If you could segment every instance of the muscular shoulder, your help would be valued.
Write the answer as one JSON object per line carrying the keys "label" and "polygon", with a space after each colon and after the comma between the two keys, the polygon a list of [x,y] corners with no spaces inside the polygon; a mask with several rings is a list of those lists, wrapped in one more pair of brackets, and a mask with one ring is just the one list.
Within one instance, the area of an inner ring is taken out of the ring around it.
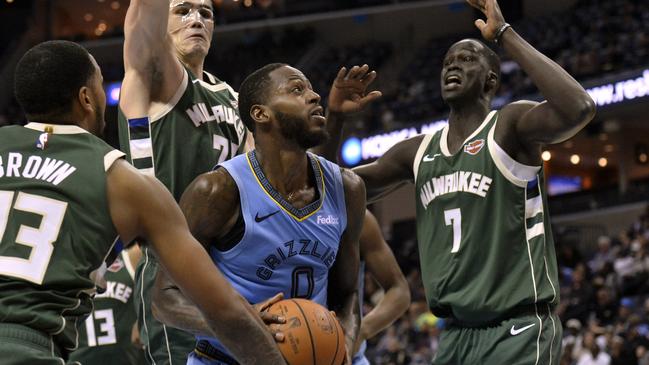
{"label": "muscular shoulder", "polygon": [[521,155],[530,148],[522,143],[518,132],[519,122],[527,112],[539,104],[537,102],[526,100],[520,100],[506,105],[498,112],[498,120],[495,133],[496,142],[511,156],[528,161],[526,157]]}
{"label": "muscular shoulder", "polygon": [[350,170],[345,168],[341,168],[342,179],[345,193],[345,197],[348,220],[351,223],[356,222],[360,225],[363,219],[366,205],[366,194],[365,185],[362,179],[357,174]]}
{"label": "muscular shoulder", "polygon": [[199,241],[205,245],[213,240],[221,237],[229,231],[236,221],[240,208],[238,188],[234,180],[223,167],[217,170],[199,175],[188,187],[182,197],[180,203],[181,208],[186,217],[191,231]]}
{"label": "muscular shoulder", "polygon": [[506,131],[511,132],[515,132],[518,121],[521,120],[526,113],[539,104],[540,103],[528,100],[520,100],[506,105],[500,110],[498,114],[497,135]]}
{"label": "muscular shoulder", "polygon": [[233,208],[238,205],[238,189],[236,183],[224,167],[219,169],[199,175],[186,189],[181,199],[181,207],[197,204],[206,205],[221,209]]}
{"label": "muscular shoulder", "polygon": [[365,186],[363,180],[355,173],[351,170],[346,168],[340,168],[341,172],[342,180],[345,192],[345,197],[354,197],[358,195],[365,197]]}

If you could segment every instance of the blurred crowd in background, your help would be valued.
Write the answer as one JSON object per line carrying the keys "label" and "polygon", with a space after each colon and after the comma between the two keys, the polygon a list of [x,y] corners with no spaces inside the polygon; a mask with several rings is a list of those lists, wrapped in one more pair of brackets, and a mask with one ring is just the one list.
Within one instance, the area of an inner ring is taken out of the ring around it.
{"label": "blurred crowd in background", "polygon": [[[561,283],[561,304],[556,308],[564,326],[562,365],[649,365],[649,207],[629,226],[599,237],[588,246],[576,245],[555,231]],[[313,29],[301,25],[274,32],[246,34],[237,46],[221,47],[217,39],[207,58],[205,68],[237,88],[245,76],[268,62],[284,62],[300,67],[311,80],[316,91],[326,98],[330,84],[340,66],[366,63],[381,73],[380,77],[396,81],[381,84],[384,97],[373,106],[362,122],[352,126],[356,133],[369,133],[393,129],[442,117],[447,109],[441,100],[439,80],[442,58],[450,45],[463,37],[478,37],[477,33],[431,39],[399,68],[384,68],[391,58],[399,56],[391,43],[378,41],[368,42],[360,46],[338,46],[323,44],[321,49],[306,60],[304,52],[319,41]],[[636,69],[647,64],[649,57],[649,0],[580,0],[568,12],[535,18],[525,18],[513,24],[514,28],[540,51],[557,62],[582,83],[609,73]],[[369,342],[367,356],[373,364],[429,364],[436,351],[445,322],[428,312],[420,276],[414,222],[405,222],[393,228],[390,243],[411,287],[412,301],[409,311],[390,328]],[[502,53],[502,84],[496,99],[497,106],[522,97],[533,97],[538,91],[518,66]],[[368,274],[365,279],[364,310],[368,311],[381,299],[382,291]],[[322,1],[323,11],[352,7],[392,3],[388,1],[361,0],[352,2]],[[25,122],[20,110],[15,102],[0,113],[0,125]],[[293,3],[294,14],[300,14],[298,1],[284,0],[260,10],[260,18],[282,12],[280,4]],[[121,63],[102,65],[105,80],[119,81],[124,72]],[[30,25],[18,17],[6,19],[0,15],[0,20],[19,33]],[[0,52],[11,47],[12,35],[4,32],[0,36]],[[115,28],[103,37],[121,37],[121,29]]]}

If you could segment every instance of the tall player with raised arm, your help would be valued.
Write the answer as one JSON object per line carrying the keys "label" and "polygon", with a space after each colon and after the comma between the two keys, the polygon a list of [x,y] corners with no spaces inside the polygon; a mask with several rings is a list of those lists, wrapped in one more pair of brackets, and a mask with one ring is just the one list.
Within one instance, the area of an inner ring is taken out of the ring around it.
{"label": "tall player with raised arm", "polygon": [[[135,167],[158,178],[177,200],[194,177],[245,151],[244,144],[252,147],[252,138],[239,117],[237,95],[229,85],[203,70],[204,61],[210,47],[214,25],[212,2],[205,0],[131,0],[126,18],[124,57],[126,75],[122,88],[120,109],[138,99],[140,92],[149,95],[147,107],[137,116],[149,115],[149,119],[128,119],[121,112],[119,123],[121,147]],[[141,338],[145,346],[147,362],[158,364],[184,364],[188,353],[194,348],[194,336],[172,328],[167,328],[152,316],[150,294],[158,267],[156,258],[144,247],[144,257],[136,271],[136,290],[135,294]],[[355,95],[353,86],[362,80],[362,90],[375,76],[366,65],[341,70],[332,88],[333,100],[328,106],[328,121],[340,123],[349,107],[358,104],[359,100],[349,100],[348,95]],[[380,93],[369,93],[366,98],[358,98],[363,103],[377,97]],[[147,75],[147,90],[143,90],[139,75]]]}
{"label": "tall player with raised arm", "polygon": [[[125,75],[120,100],[119,129],[120,144],[128,159],[139,170],[159,179],[178,201],[186,187],[196,176],[211,169],[215,165],[243,152],[248,132],[239,117],[237,109],[237,96],[230,86],[203,70],[204,61],[210,47],[214,25],[213,5],[209,0],[131,0],[126,16],[124,56]],[[142,259],[136,269],[134,298],[138,314],[138,323],[147,361],[151,364],[184,364],[188,353],[193,349],[194,339],[192,335],[162,325],[151,315],[150,292],[159,262],[148,248],[144,246]],[[136,118],[131,120],[124,115],[125,109],[135,106],[144,109],[134,114]],[[139,100],[143,95],[147,99],[145,104]]]}
{"label": "tall player with raised arm", "polygon": [[544,145],[562,142],[576,134],[595,116],[595,106],[588,94],[568,73],[521,38],[504,19],[496,0],[469,0],[469,4],[486,14],[486,20],[477,20],[476,25],[486,40],[496,42],[530,77],[546,100],[542,102],[520,101],[505,105],[500,111],[490,111],[491,102],[500,81],[500,63],[496,54],[478,40],[466,39],[455,43],[445,55],[441,75],[442,96],[450,108],[449,125],[435,134],[417,137],[398,143],[376,162],[353,169],[365,181],[369,200],[375,200],[410,181],[416,185],[416,217],[422,277],[429,306],[437,316],[449,319],[450,326],[442,335],[441,344],[433,364],[558,364],[562,331],[558,317],[552,312],[559,300],[556,256],[548,217],[541,154]]}

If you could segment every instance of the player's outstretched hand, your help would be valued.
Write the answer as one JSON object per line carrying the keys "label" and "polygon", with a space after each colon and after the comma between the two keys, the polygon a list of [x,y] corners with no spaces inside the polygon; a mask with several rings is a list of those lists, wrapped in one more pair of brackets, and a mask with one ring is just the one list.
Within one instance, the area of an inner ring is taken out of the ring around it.
{"label": "player's outstretched hand", "polygon": [[377,75],[375,71],[370,71],[369,66],[366,64],[362,66],[353,66],[349,71],[345,66],[340,69],[332,85],[329,96],[328,103],[328,111],[336,113],[352,113],[360,111],[369,103],[381,97],[382,93],[379,91],[374,91],[367,93],[367,88],[375,79]]}
{"label": "player's outstretched hand", "polygon": [[496,0],[466,0],[471,6],[481,11],[486,17],[486,22],[481,19],[476,20],[475,24],[482,34],[485,39],[489,41],[494,41],[498,31],[505,23],[502,13]]}
{"label": "player's outstretched hand", "polygon": [[277,342],[284,342],[284,334],[279,331],[277,324],[282,324],[286,323],[286,319],[282,316],[276,314],[272,314],[266,311],[268,308],[274,304],[284,299],[283,293],[280,292],[274,296],[252,306],[258,311],[260,316]]}

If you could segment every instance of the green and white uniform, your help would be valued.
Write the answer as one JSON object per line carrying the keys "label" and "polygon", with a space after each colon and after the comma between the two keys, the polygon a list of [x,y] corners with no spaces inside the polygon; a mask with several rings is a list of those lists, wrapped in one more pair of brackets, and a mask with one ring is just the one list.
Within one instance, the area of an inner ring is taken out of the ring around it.
{"label": "green and white uniform", "polygon": [[30,123],[24,127],[12,126],[0,128],[0,321],[0,357],[2,364],[62,364],[66,353],[76,348],[78,339],[77,326],[92,310],[92,296],[95,291],[95,278],[117,238],[108,208],[106,185],[106,172],[123,154],[79,127]]}
{"label": "green and white uniform", "polygon": [[509,157],[493,139],[498,112],[491,112],[477,130],[467,138],[459,152],[451,156],[447,144],[448,126],[434,134],[424,137],[413,164],[416,188],[417,230],[422,276],[429,307],[438,317],[450,318],[451,327],[443,334],[442,344],[434,364],[557,364],[560,350],[561,326],[557,317],[551,314],[559,299],[558,275],[555,250],[548,215],[542,168],[522,165]]}
{"label": "green and white uniform", "polygon": [[[199,175],[209,171],[218,164],[239,154],[243,151],[247,131],[238,114],[237,93],[227,84],[206,73],[203,81],[196,78],[187,70],[180,87],[168,104],[157,105],[146,122],[126,120],[120,111],[119,130],[121,148],[135,167],[146,173],[156,176],[171,192],[178,202],[187,186]],[[159,263],[148,248],[143,247],[143,257],[136,270],[136,289],[135,296],[141,339],[145,347],[147,361],[152,364],[186,364],[187,355],[194,349],[195,339],[191,334],[162,325],[151,315],[151,293]]]}
{"label": "green and white uniform", "polygon": [[79,348],[71,354],[69,359],[71,364],[96,365],[110,365],[119,363],[125,365],[140,365],[145,363],[143,351],[132,343],[131,338],[133,327],[137,320],[133,301],[134,279],[135,269],[126,251],[122,251],[112,264],[108,268],[104,276],[106,281],[106,291],[94,296],[94,310],[79,327]]}

